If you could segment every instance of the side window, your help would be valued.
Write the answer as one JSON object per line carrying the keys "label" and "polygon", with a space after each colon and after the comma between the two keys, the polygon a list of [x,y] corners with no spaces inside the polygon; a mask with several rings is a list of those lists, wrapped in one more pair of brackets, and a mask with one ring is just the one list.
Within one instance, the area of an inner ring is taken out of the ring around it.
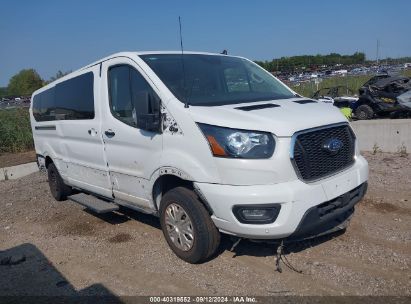
{"label": "side window", "polygon": [[33,104],[33,115],[36,121],[51,121],[56,119],[55,112],[54,95],[55,97],[55,88],[53,87],[38,94],[34,97]]}
{"label": "side window", "polygon": [[93,76],[94,73],[91,72],[75,77],[60,83],[55,86],[40,93],[35,96],[33,102],[33,115],[36,121],[70,120],[87,119],[93,119],[95,114],[94,109]]}
{"label": "side window", "polygon": [[109,79],[110,101],[110,105],[112,114],[118,119],[128,124],[133,125],[133,109],[131,100],[130,71],[129,66],[117,66],[110,69],[109,72]]}
{"label": "side window", "polygon": [[33,115],[36,121],[40,121],[40,116],[41,98],[41,94],[36,94],[38,95],[35,95],[32,102],[33,104]]}
{"label": "side window", "polygon": [[93,119],[95,115],[94,108],[94,94],[93,90],[94,84],[93,85],[94,80],[92,71],[87,73],[67,80],[56,85],[55,100],[55,115],[56,119],[70,120]]}
{"label": "side window", "polygon": [[123,122],[131,126],[136,127],[137,118],[138,114],[144,114],[148,113],[147,104],[144,102],[148,96],[149,99],[158,98],[158,97],[154,91],[140,73],[130,66],[126,65],[120,65],[109,68],[109,85],[110,107],[113,116]]}

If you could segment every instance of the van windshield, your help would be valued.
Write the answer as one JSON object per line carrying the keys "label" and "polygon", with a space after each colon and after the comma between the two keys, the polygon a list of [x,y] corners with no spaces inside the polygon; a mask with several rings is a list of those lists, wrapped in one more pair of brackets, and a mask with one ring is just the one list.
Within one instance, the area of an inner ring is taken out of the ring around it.
{"label": "van windshield", "polygon": [[150,55],[139,55],[141,57],[180,101],[195,106],[213,106],[282,99],[295,97],[293,93],[282,84],[257,65],[245,59],[221,55],[185,54],[154,54]]}

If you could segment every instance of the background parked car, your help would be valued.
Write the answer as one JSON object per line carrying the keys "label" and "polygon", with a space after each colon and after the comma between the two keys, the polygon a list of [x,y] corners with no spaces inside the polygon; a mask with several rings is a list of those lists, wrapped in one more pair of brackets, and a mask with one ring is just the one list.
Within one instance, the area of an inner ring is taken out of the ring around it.
{"label": "background parked car", "polygon": [[360,95],[358,101],[353,104],[352,108],[357,118],[362,120],[366,119],[370,119],[376,116],[380,117],[389,116],[392,118],[407,117],[411,116],[411,109],[398,102],[397,97],[410,90],[411,90],[411,83],[409,77],[399,76],[376,76],[364,84],[359,91]]}

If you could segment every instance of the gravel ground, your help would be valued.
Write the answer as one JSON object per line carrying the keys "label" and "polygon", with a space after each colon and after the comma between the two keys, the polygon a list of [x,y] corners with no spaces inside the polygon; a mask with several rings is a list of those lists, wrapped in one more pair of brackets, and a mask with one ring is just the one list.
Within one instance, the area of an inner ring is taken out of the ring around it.
{"label": "gravel ground", "polygon": [[0,182],[0,295],[166,295],[406,295],[411,296],[411,205],[411,159],[394,154],[380,153],[376,155],[366,154],[370,167],[369,191],[366,197],[358,206],[350,225],[345,233],[338,233],[313,240],[287,246],[287,258],[295,268],[302,270],[302,275],[283,266],[283,273],[275,272],[275,259],[276,245],[263,244],[242,241],[233,252],[229,251],[232,242],[227,238],[223,239],[220,253],[215,259],[200,265],[190,265],[177,258],[167,246],[156,218],[126,210],[102,216],[96,216],[72,202],[57,202],[50,196],[46,176],[39,172],[18,180]]}

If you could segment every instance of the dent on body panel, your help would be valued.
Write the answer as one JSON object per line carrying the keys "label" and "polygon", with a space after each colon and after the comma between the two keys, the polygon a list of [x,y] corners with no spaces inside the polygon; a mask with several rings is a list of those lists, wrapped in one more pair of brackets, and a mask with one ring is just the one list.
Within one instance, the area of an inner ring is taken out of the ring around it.
{"label": "dent on body panel", "polygon": [[158,178],[164,175],[171,175],[176,176],[184,180],[190,181],[194,181],[193,180],[192,176],[191,176],[182,170],[169,166],[165,166],[156,170],[152,175],[149,181],[147,181],[146,189],[148,197],[149,196],[151,196],[151,193],[147,192],[151,189],[153,189],[153,187]]}
{"label": "dent on body panel", "polygon": [[191,176],[182,170],[169,166],[166,166],[159,168],[154,172],[150,178],[149,183],[149,189],[152,188],[157,179],[161,176],[166,175],[173,175],[178,177],[184,180],[190,181],[194,181],[193,180],[192,176]]}
{"label": "dent on body panel", "polygon": [[125,192],[130,192],[131,195],[140,196],[138,197],[143,197],[145,196],[141,194],[145,192],[145,179],[141,178],[135,176],[122,174],[114,172],[111,172],[110,175],[112,182],[113,191],[114,190]]}
{"label": "dent on body panel", "polygon": [[192,180],[192,177],[185,172],[179,169],[172,167],[163,167],[158,170],[158,176],[167,175],[173,175],[185,180]]}

